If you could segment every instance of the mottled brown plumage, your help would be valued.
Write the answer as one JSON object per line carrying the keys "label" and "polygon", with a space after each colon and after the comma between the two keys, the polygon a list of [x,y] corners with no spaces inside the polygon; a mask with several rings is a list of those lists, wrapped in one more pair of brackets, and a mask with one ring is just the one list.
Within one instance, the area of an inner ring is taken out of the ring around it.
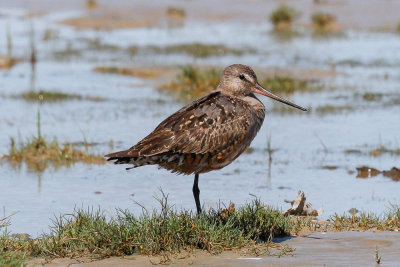
{"label": "mottled brown plumage", "polygon": [[133,168],[145,165],[156,164],[173,172],[188,174],[195,174],[195,179],[193,190],[196,202],[197,211],[201,212],[199,197],[198,180],[199,174],[222,168],[228,165],[235,159],[248,147],[260,128],[264,119],[265,111],[263,104],[255,97],[254,93],[259,93],[300,109],[306,110],[298,106],[272,94],[258,84],[256,75],[250,67],[238,64],[234,64],[226,68],[221,76],[221,80],[216,90],[201,98],[194,101],[170,116],[158,125],[156,129],[134,146],[127,150],[111,153],[105,156],[119,164],[133,164]]}

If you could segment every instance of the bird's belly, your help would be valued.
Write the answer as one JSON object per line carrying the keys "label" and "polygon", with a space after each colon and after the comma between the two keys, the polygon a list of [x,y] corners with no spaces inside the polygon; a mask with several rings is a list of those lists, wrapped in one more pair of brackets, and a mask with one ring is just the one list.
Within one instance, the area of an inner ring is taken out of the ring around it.
{"label": "bird's belly", "polygon": [[175,172],[187,174],[198,173],[203,173],[223,168],[231,163],[247,149],[259,129],[251,126],[247,133],[239,137],[229,145],[220,149],[221,150],[207,152],[202,154],[194,153],[187,153],[170,155],[168,160],[158,163],[160,166]]}
{"label": "bird's belly", "polygon": [[230,164],[245,151],[249,144],[246,142],[244,143],[234,144],[223,151],[210,155],[210,156],[207,161],[203,162],[205,161],[200,162],[202,170],[202,172],[208,172],[208,171],[220,169]]}
{"label": "bird's belly", "polygon": [[168,157],[169,159],[174,158],[174,160],[162,160],[158,162],[158,165],[174,172],[182,173],[186,174],[199,173],[203,173],[223,168],[231,163],[248,147],[244,144],[240,144],[237,146],[232,146],[225,150],[221,152],[217,153],[195,154],[195,153],[182,154]]}

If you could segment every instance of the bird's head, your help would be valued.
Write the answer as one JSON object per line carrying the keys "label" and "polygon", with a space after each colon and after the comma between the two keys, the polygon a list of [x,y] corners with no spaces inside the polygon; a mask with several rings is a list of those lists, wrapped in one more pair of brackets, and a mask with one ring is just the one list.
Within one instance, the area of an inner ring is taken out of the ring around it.
{"label": "bird's head", "polygon": [[264,88],[258,83],[256,74],[251,68],[245,65],[238,64],[234,64],[229,66],[223,71],[220,82],[218,87],[224,95],[225,94],[233,95],[237,97],[242,97],[247,96],[254,93],[260,94],[304,111],[308,110],[274,94]]}

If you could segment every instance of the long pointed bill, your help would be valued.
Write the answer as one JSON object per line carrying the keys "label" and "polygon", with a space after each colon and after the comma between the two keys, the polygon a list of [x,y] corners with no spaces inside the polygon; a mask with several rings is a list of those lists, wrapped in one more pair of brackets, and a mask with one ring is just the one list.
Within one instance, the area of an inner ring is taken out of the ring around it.
{"label": "long pointed bill", "polygon": [[266,96],[283,103],[288,105],[299,109],[303,111],[307,111],[308,110],[304,108],[293,103],[278,96],[272,93],[265,89],[257,83],[253,90],[254,93],[257,93]]}

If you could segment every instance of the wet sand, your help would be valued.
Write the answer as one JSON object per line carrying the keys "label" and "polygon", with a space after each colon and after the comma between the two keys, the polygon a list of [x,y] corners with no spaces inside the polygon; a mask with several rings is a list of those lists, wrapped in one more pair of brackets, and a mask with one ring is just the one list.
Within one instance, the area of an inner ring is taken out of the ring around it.
{"label": "wet sand", "polygon": [[[396,232],[363,232],[351,231],[349,232],[316,232],[306,236],[292,237],[277,239],[274,241],[295,248],[293,255],[279,257],[271,256],[267,257],[263,256],[241,255],[240,251],[229,251],[218,255],[214,255],[201,251],[196,252],[180,259],[174,259],[171,264],[182,266],[377,266],[375,258],[377,247],[381,263],[379,266],[400,266],[400,233]],[[115,257],[93,262],[81,263],[75,260],[67,259],[57,259],[43,266],[80,266],[84,267],[95,266],[101,267],[110,266],[151,266],[160,261],[160,258],[154,258],[136,255],[123,258],[119,257]],[[36,259],[33,263],[38,263],[40,259]]]}

